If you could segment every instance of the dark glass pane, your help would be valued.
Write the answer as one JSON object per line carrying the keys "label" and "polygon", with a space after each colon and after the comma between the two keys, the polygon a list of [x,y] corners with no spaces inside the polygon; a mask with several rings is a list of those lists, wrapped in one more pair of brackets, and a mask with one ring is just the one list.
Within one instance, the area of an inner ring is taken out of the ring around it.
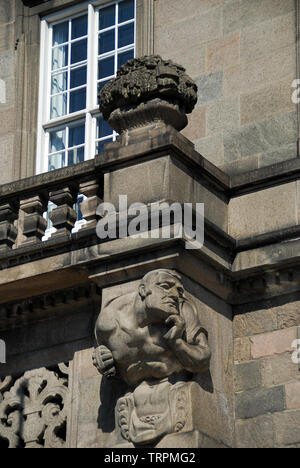
{"label": "dark glass pane", "polygon": [[118,69],[129,60],[134,58],[134,50],[129,50],[131,51],[124,52],[120,54],[118,54]]}
{"label": "dark glass pane", "polygon": [[68,151],[68,165],[71,165],[79,163],[84,161],[84,147],[79,147],[81,148],[76,148],[72,150]]}
{"label": "dark glass pane", "polygon": [[68,22],[64,22],[53,26],[53,45],[61,44],[67,42],[68,40],[68,32],[69,24]]}
{"label": "dark glass pane", "polygon": [[62,68],[68,65],[68,45],[64,46],[55,47],[52,52],[52,70],[58,70],[56,69]]}
{"label": "dark glass pane", "polygon": [[100,30],[113,26],[115,23],[115,5],[113,5],[106,8],[102,9],[99,10],[99,30]]}
{"label": "dark glass pane", "polygon": [[114,60],[115,62],[114,56],[106,59],[100,60],[98,63],[98,79],[102,79],[107,77],[109,76],[113,76],[114,74]]}
{"label": "dark glass pane", "polygon": [[96,154],[101,154],[104,150],[104,145],[109,142],[112,142],[113,140],[113,138],[107,138],[109,139],[104,139],[106,140],[96,142]]}
{"label": "dark glass pane", "polygon": [[120,27],[118,31],[118,39],[119,37],[118,43],[118,47],[120,48],[130,44],[134,43],[134,23],[130,23],[130,24]]}
{"label": "dark glass pane", "polygon": [[65,166],[65,153],[60,153],[48,157],[48,170],[51,171],[58,169],[59,169]]}
{"label": "dark glass pane", "polygon": [[70,88],[73,88],[86,84],[87,78],[87,69],[86,67],[82,67],[72,70],[71,69],[70,84]]}
{"label": "dark glass pane", "polygon": [[74,39],[87,35],[87,24],[88,22],[87,15],[80,17],[72,20],[72,39]]}
{"label": "dark glass pane", "polygon": [[85,126],[84,124],[79,126],[69,128],[69,145],[67,146],[71,147],[79,145],[84,144],[85,140]]}
{"label": "dark glass pane", "polygon": [[99,54],[102,54],[107,52],[112,51],[115,49],[115,30],[110,30],[110,31],[100,34],[99,39]]}
{"label": "dark glass pane", "polygon": [[112,135],[113,131],[107,121],[105,121],[102,117],[98,117],[100,118],[97,118],[97,139],[100,138],[102,138],[106,136]]}
{"label": "dark glass pane", "polygon": [[86,108],[86,88],[82,88],[82,89],[77,90],[70,93],[70,107],[69,112],[72,113]]}
{"label": "dark glass pane", "polygon": [[65,149],[65,129],[62,130],[54,131],[50,133],[49,152],[51,153],[63,150]]}
{"label": "dark glass pane", "polygon": [[74,43],[72,43],[71,48],[71,62],[72,64],[83,61],[87,59],[87,39],[85,39]]}
{"label": "dark glass pane", "polygon": [[119,5],[119,18],[118,22],[120,23],[134,18],[134,0],[124,0],[126,1],[122,1]]}

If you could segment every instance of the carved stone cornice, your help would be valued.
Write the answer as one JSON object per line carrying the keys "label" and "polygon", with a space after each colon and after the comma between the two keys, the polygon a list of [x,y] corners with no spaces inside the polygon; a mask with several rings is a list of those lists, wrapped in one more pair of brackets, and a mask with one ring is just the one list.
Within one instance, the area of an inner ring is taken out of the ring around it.
{"label": "carved stone cornice", "polygon": [[22,325],[24,322],[40,320],[59,309],[65,308],[64,309],[69,310],[70,306],[79,305],[85,302],[93,299],[98,300],[100,296],[100,291],[96,284],[92,283],[88,284],[66,289],[43,295],[20,301],[0,305],[0,329],[6,329],[8,328]]}
{"label": "carved stone cornice", "polygon": [[28,7],[33,7],[47,2],[50,0],[22,0],[23,4]]}

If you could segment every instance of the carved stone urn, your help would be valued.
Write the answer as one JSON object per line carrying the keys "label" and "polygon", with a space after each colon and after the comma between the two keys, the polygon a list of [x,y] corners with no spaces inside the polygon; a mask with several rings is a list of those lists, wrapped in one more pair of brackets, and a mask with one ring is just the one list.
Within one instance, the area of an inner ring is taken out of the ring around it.
{"label": "carved stone urn", "polygon": [[172,126],[179,131],[186,127],[188,120],[186,114],[192,112],[197,101],[197,87],[193,80],[186,74],[183,67],[169,60],[164,60],[159,56],[146,56],[141,58],[130,60],[120,68],[116,78],[107,83],[102,89],[99,95],[100,103],[100,110],[113,129],[120,134],[134,130],[157,122]]}

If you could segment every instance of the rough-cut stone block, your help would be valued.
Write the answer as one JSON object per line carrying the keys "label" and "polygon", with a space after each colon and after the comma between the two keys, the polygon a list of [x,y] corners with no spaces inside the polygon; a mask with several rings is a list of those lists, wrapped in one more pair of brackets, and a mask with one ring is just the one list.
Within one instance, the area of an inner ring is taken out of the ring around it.
{"label": "rough-cut stone block", "polygon": [[188,117],[189,122],[188,125],[182,132],[183,135],[190,140],[193,141],[197,140],[206,136],[206,107],[197,107]]}
{"label": "rough-cut stone block", "polygon": [[[296,382],[291,382],[287,384],[286,384],[285,388],[286,396],[286,405],[287,409],[299,409],[300,407],[300,381],[294,381]],[[299,370],[298,373],[299,374]],[[299,379],[299,375],[298,376]]]}
{"label": "rough-cut stone block", "polygon": [[224,97],[246,93],[249,93],[270,83],[282,80],[289,76],[296,76],[296,64],[295,57],[296,51],[295,46],[289,46],[262,57],[250,62],[241,62],[240,64],[236,64],[225,69],[223,78],[224,84]]}
{"label": "rough-cut stone block", "polygon": [[285,80],[265,87],[250,94],[245,94],[241,96],[241,125],[245,125],[257,120],[263,119],[273,114],[276,114],[296,111],[296,105],[292,102],[291,95],[291,84],[293,80],[292,77]]}
{"label": "rough-cut stone block", "polygon": [[297,115],[294,111],[287,114],[271,117],[267,119],[258,121],[252,124],[230,131],[224,132],[224,154],[225,162],[230,162],[240,158],[244,158],[250,156],[273,150],[277,150],[279,146],[290,144],[297,141]]}
{"label": "rough-cut stone block", "polygon": [[291,353],[285,353],[283,354],[274,356],[261,360],[261,372],[262,376],[263,386],[268,387],[276,385],[285,383],[298,378],[299,376],[299,372],[297,364],[293,363]]}
{"label": "rough-cut stone block", "polygon": [[239,392],[253,389],[257,388],[261,386],[261,382],[260,363],[259,361],[252,361],[246,363],[240,364],[235,366],[234,378],[234,382],[235,392]]}
{"label": "rough-cut stone block", "polygon": [[217,133],[213,135],[205,138],[200,139],[195,142],[195,149],[203,156],[211,162],[217,166],[223,164],[224,160],[224,156],[223,133]]}
{"label": "rough-cut stone block", "polygon": [[266,389],[256,389],[240,393],[236,395],[236,415],[237,419],[245,419],[254,418],[261,415],[283,411],[285,408],[285,394],[283,386]]}
{"label": "rough-cut stone block", "polygon": [[6,24],[2,26],[0,24],[0,54],[7,53],[5,52],[10,51],[14,49],[15,42],[14,39],[14,33],[15,33],[13,24]]}
{"label": "rough-cut stone block", "polygon": [[236,338],[234,341],[234,362],[236,363],[240,363],[245,361],[249,361],[251,358],[251,343],[249,338]]}
{"label": "rough-cut stone block", "polygon": [[208,134],[219,132],[233,128],[239,127],[240,117],[240,107],[239,98],[235,97],[227,100],[220,101],[207,106],[207,130]]}
{"label": "rough-cut stone block", "polygon": [[247,27],[250,25],[265,21],[288,13],[294,10],[294,4],[293,0],[239,0],[225,1],[224,10],[224,30],[225,34]]}
{"label": "rough-cut stone block", "polygon": [[202,106],[207,104],[211,102],[215,102],[221,100],[223,93],[223,71],[216,71],[218,72],[207,74],[202,76],[195,81],[198,87],[198,99],[197,106]]}
{"label": "rough-cut stone block", "polygon": [[264,167],[269,165],[274,164],[296,158],[297,156],[297,143],[295,142],[288,145],[287,145],[280,147],[276,150],[269,151],[259,155],[259,167]]}
{"label": "rough-cut stone block", "polygon": [[237,34],[231,35],[224,38],[214,41],[207,43],[206,60],[206,68],[207,72],[214,72],[221,69],[239,62],[240,56],[240,37],[239,33]]}
{"label": "rough-cut stone block", "polygon": [[4,184],[13,180],[13,167],[14,145],[14,136],[12,133],[7,135],[0,137],[0,184]]}
{"label": "rough-cut stone block", "polygon": [[0,0],[0,24],[3,24],[11,22],[14,20],[15,12],[15,1],[13,0],[8,1],[6,0]]}
{"label": "rough-cut stone block", "polygon": [[266,356],[271,356],[277,354],[281,354],[293,351],[292,345],[293,341],[297,338],[297,327],[283,330],[275,331],[271,333],[267,333],[255,336],[251,338],[251,354],[254,359]]}
{"label": "rough-cut stone block", "polygon": [[[187,68],[188,75],[189,73],[194,79],[205,71],[205,47],[201,47],[207,42],[222,37],[222,8],[215,8],[210,10],[203,14],[195,14],[193,10],[190,10],[191,14],[186,15],[187,8],[182,3],[183,13],[179,20],[174,22],[166,21],[164,16],[163,25],[155,27],[154,36],[155,54],[159,54],[165,58],[171,58]],[[168,18],[173,9],[173,3],[168,4]],[[156,8],[156,18],[158,17]]]}
{"label": "rough-cut stone block", "polygon": [[235,337],[236,336],[240,337],[253,335],[270,331],[277,329],[277,317],[276,313],[272,310],[260,310],[247,313],[241,314],[235,316],[233,325]]}
{"label": "rough-cut stone block", "polygon": [[287,411],[280,414],[274,415],[274,423],[277,441],[280,446],[288,446],[294,444],[300,443],[300,411]]}
{"label": "rough-cut stone block", "polygon": [[250,157],[232,161],[232,162],[227,163],[222,165],[221,168],[225,172],[230,175],[235,175],[254,170],[258,168],[258,156],[256,155]]}
{"label": "rough-cut stone block", "polygon": [[300,301],[296,299],[296,301],[288,303],[286,303],[282,306],[274,307],[274,311],[276,311],[278,318],[278,328],[288,328],[296,326],[300,326]]}
{"label": "rough-cut stone block", "polygon": [[99,373],[93,363],[92,355],[93,355],[94,348],[90,348],[82,351],[79,354],[79,379],[86,379],[92,377],[98,377],[99,379]]}
{"label": "rough-cut stone block", "polygon": [[253,419],[236,421],[236,448],[274,448],[275,438],[273,420],[272,416],[260,416]]}
{"label": "rough-cut stone block", "polygon": [[[14,107],[6,108],[2,110],[2,107],[0,103],[0,115],[1,121],[0,132],[0,136],[10,134],[8,133],[12,133],[15,131],[16,121],[16,116]],[[2,118],[3,115],[3,120]]]}
{"label": "rough-cut stone block", "polygon": [[157,53],[163,57],[167,57],[176,62],[181,64],[186,69],[188,73],[194,80],[206,72],[205,66],[206,48],[206,44],[198,44],[194,47],[190,47],[183,50],[180,48],[176,42],[172,43],[168,41],[168,36],[165,36],[164,30],[165,32],[166,25],[162,28],[155,28],[155,53]]}
{"label": "rough-cut stone block", "polygon": [[[168,24],[175,23],[179,22],[188,17],[192,18],[196,16],[201,16],[209,10],[217,7],[223,5],[223,0],[185,0],[184,4],[181,0],[156,0],[155,10],[156,16],[155,20],[157,25],[165,28]],[[166,17],[168,20],[166,23]]]}
{"label": "rough-cut stone block", "polygon": [[295,20],[295,13],[293,12],[267,21],[256,23],[249,27],[241,30],[241,43],[240,47],[241,57],[241,61],[245,61],[256,60],[260,57],[281,48],[294,44],[296,39]]}
{"label": "rough-cut stone block", "polygon": [[229,234],[234,237],[241,238],[246,238],[253,235],[257,235],[287,227],[296,225],[298,221],[296,210],[296,202],[297,198],[296,189],[296,183],[290,183],[236,198],[231,200],[229,206]]}
{"label": "rough-cut stone block", "polygon": [[0,77],[1,79],[6,78],[13,76],[14,76],[15,57],[13,52],[8,52],[0,55]]}

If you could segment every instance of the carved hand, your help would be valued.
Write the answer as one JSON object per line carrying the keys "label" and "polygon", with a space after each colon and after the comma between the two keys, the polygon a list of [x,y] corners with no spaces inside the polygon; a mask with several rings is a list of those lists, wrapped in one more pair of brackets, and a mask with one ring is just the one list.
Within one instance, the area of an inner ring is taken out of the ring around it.
{"label": "carved hand", "polygon": [[169,330],[164,336],[164,337],[171,346],[175,344],[176,340],[181,339],[185,330],[186,326],[185,322],[183,318],[177,315],[171,315],[166,319],[165,323],[168,327],[168,325],[173,325]]}
{"label": "carved hand", "polygon": [[115,377],[116,373],[113,356],[111,352],[106,346],[102,345],[100,345],[94,350],[93,357],[93,363],[100,373],[106,377],[109,378]]}

